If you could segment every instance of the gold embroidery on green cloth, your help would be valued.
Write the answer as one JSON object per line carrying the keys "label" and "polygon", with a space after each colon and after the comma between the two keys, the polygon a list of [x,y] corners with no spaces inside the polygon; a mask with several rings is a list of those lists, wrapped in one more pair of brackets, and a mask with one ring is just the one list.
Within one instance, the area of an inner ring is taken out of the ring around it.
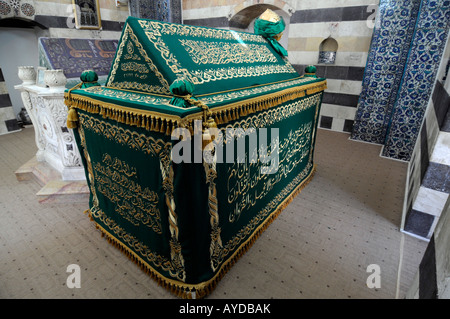
{"label": "gold embroidery on green cloth", "polygon": [[[311,121],[299,127],[296,131],[291,131],[285,139],[279,142],[279,156],[278,171],[274,174],[259,174],[260,163],[250,163],[247,161],[241,164],[235,164],[229,168],[227,182],[228,203],[236,207],[230,212],[228,220],[232,223],[238,220],[240,216],[256,204],[260,200],[266,197],[273,188],[281,181],[288,177],[288,174],[293,170],[309,155],[310,151],[306,146],[310,143],[313,122]],[[259,189],[258,187],[262,182],[263,186]]]}
{"label": "gold embroidery on green cloth", "polygon": [[[276,90],[280,90],[280,94],[280,95],[285,94],[281,91],[289,87],[288,91],[296,91],[303,92],[309,89],[308,94],[311,94],[326,89],[326,81],[300,87],[306,82],[312,81],[310,78],[301,77],[294,80],[284,81],[277,83],[267,85],[255,86],[246,89],[238,90],[234,90],[203,95],[197,95],[198,98],[201,98],[204,103],[210,106],[214,106],[215,104],[236,99],[244,99],[249,96],[258,94],[262,94],[268,91]],[[144,94],[130,90],[116,90],[111,88],[95,86],[85,90],[88,92],[102,96],[133,101],[150,105],[168,105],[173,106],[169,104],[171,97],[160,96]]]}
{"label": "gold embroidery on green cloth", "polygon": [[231,79],[236,78],[240,78],[260,76],[271,74],[292,73],[296,72],[292,65],[287,62],[283,65],[262,65],[239,67],[232,67],[212,69],[200,69],[191,71],[191,80],[193,80],[194,84],[200,84],[217,81]]}
{"label": "gold embroidery on green cloth", "polygon": [[107,164],[107,166],[115,171],[116,171],[123,174],[127,177],[132,177],[137,175],[137,171],[136,168],[131,166],[127,163],[117,158],[112,159],[110,155],[106,154],[104,154],[103,158],[103,162]]}
{"label": "gold embroidery on green cloth", "polygon": [[[297,176],[279,193],[257,214],[252,218],[248,224],[237,232],[236,235],[223,245],[222,249],[217,251],[212,262],[221,265],[216,277],[222,276],[236,260],[246,252],[259,236],[273,221],[292,200],[306,185],[311,179],[315,172],[315,167],[312,163],[308,163],[304,170]],[[213,279],[209,281],[214,281],[214,277]]]}
{"label": "gold embroidery on green cloth", "polygon": [[156,95],[155,93],[144,93],[124,88],[119,90],[114,88],[105,87],[101,87],[97,86],[86,89],[86,92],[101,96],[114,98],[118,99],[122,99],[128,101],[138,102],[142,104],[155,105],[165,105],[169,106],[171,96]]}
{"label": "gold embroidery on green cloth", "polygon": [[[94,198],[93,205],[90,209],[91,215],[97,218],[103,223],[118,237],[153,264],[169,272],[171,276],[181,281],[186,280],[186,273],[184,267],[184,261],[181,251],[181,246],[178,241],[178,229],[176,217],[171,201],[173,201],[173,172],[172,163],[170,159],[171,147],[171,143],[166,143],[161,140],[156,140],[152,138],[111,124],[94,118],[85,114],[80,114],[80,120],[79,131],[82,145],[88,168],[91,192]],[[116,222],[106,216],[99,207],[99,202],[96,193],[96,181],[91,160],[86,147],[84,132],[85,128],[118,143],[154,156],[159,157],[164,188],[169,211],[169,220],[171,236],[170,246],[171,250],[171,260],[161,263],[162,257],[159,256],[155,259],[154,255],[147,246],[144,245],[116,224]]]}
{"label": "gold embroidery on green cloth", "polygon": [[[306,82],[312,81],[310,78],[301,77],[297,79],[279,82],[281,83],[266,84],[258,86],[253,86],[249,88],[244,88],[240,90],[234,90],[201,95],[196,95],[196,97],[201,98],[203,102],[210,106],[235,99],[244,99],[249,96],[258,94],[262,94],[268,91],[277,90],[283,90],[290,86],[289,90],[305,91],[311,86],[300,87]],[[93,93],[102,96],[133,101],[150,105],[169,105],[172,107],[169,103],[172,96],[169,97],[145,94],[128,89],[122,90],[115,90],[114,88],[102,87],[97,86],[86,89],[86,92]],[[326,83],[321,82],[310,84],[315,87],[320,84],[319,88],[322,90],[326,89]]]}
{"label": "gold embroidery on green cloth", "polygon": [[[318,83],[313,83],[308,85],[292,87],[269,94],[235,102],[231,102],[226,105],[210,109],[216,123],[221,124],[225,124],[242,116],[246,116],[250,114],[277,106],[283,103],[303,97],[306,95],[306,90],[308,95],[320,92],[326,89],[326,81]],[[208,105],[212,105],[214,101],[218,102],[218,101],[222,102],[240,97],[242,97],[241,92],[230,92],[215,96],[201,96],[200,100]],[[266,86],[254,88],[249,90],[252,94],[265,92]],[[275,85],[270,89],[281,88],[283,83]]]}
{"label": "gold embroidery on green cloth", "polygon": [[80,95],[69,95],[65,92],[65,104],[71,108],[76,108],[90,113],[103,115],[102,117],[114,120],[118,122],[133,126],[144,128],[149,131],[159,132],[170,136],[173,130],[180,125],[184,125],[186,121],[178,116],[146,110],[141,110],[130,107],[121,106],[116,104],[105,102],[92,98]]}
{"label": "gold embroidery on green cloth", "polygon": [[285,65],[263,66],[253,66],[236,68],[230,67],[218,69],[198,70],[191,70],[181,67],[181,64],[163,40],[162,35],[172,35],[187,36],[225,40],[235,40],[249,42],[267,43],[262,37],[253,34],[232,32],[223,30],[193,27],[182,25],[160,23],[155,21],[138,20],[148,38],[160,53],[167,66],[176,74],[181,75],[188,79],[195,85],[219,80],[253,76],[260,76],[277,73],[297,73],[292,65],[284,58]]}
{"label": "gold embroidery on green cloth", "polygon": [[[149,27],[145,28],[144,25],[149,25],[150,23],[154,26],[161,26],[166,27],[167,25],[155,22],[156,21],[147,21],[139,20],[140,25],[144,28],[145,34],[146,34],[149,40],[153,43],[155,47],[161,54],[161,58],[166,61],[167,66],[171,69],[172,72],[182,75],[190,79],[192,78],[189,72],[186,68],[181,68],[181,65],[178,61],[165,42],[162,40],[160,31],[156,28]],[[173,24],[173,28],[177,28],[177,26]],[[191,81],[195,84],[197,82]]]}
{"label": "gold embroidery on green cloth", "polygon": [[[176,280],[172,280],[163,276],[150,265],[155,265],[171,274],[172,278],[177,278],[177,274],[185,270],[174,269],[170,261],[161,256],[155,255],[144,245],[115,225],[114,221],[108,220],[106,223],[107,218],[103,211],[96,208],[86,211],[94,222],[93,215],[101,221],[110,229],[107,230],[96,223],[96,227],[106,236],[107,240],[120,249],[126,255],[157,281],[160,285],[182,298],[189,299],[193,297],[202,298],[213,291],[221,279],[228,271],[235,262],[247,251],[263,232],[278,216],[282,211],[301,191],[311,180],[315,172],[314,166],[309,174],[305,173],[307,168],[296,178],[284,188],[282,192],[262,211],[251,222],[252,229],[243,228],[239,234],[242,240],[233,244],[238,247],[220,266],[213,278],[197,284],[187,284]],[[143,257],[142,257],[128,247],[136,247]],[[230,254],[233,243],[229,242],[227,249]],[[243,241],[246,235],[252,234],[247,240]],[[258,218],[264,221],[258,226]],[[304,180],[300,179],[306,174]],[[287,197],[283,199],[283,195],[287,195]],[[223,254],[218,258],[224,258]],[[266,217],[261,216],[266,213]],[[270,215],[267,211],[271,211]]]}
{"label": "gold embroidery on green cloth", "polygon": [[105,153],[102,159],[102,163],[97,162],[94,166],[95,172],[95,180],[97,189],[115,205],[116,212],[135,226],[145,225],[157,233],[161,235],[161,221],[160,212],[158,208],[158,194],[146,187],[144,188],[130,178],[136,175],[136,169],[128,167],[126,163],[117,158],[112,159],[110,155]]}
{"label": "gold embroidery on green cloth", "polygon": [[[275,109],[270,109],[259,113],[252,116],[249,116],[242,120],[235,122],[231,125],[228,125],[221,128],[224,134],[227,128],[241,128],[244,130],[251,128],[260,128],[267,127],[313,107],[316,107],[318,103],[322,100],[320,95],[312,95],[288,104],[279,107]],[[239,131],[237,131],[236,136],[239,136]]]}
{"label": "gold embroidery on green cloth", "polygon": [[112,83],[111,82],[110,87],[119,89],[142,90],[142,91],[155,93],[162,94],[168,94],[165,90],[158,86],[150,85],[146,83],[141,83],[134,81],[133,82],[127,81],[122,81],[117,83]]}
{"label": "gold embroidery on green cloth", "polygon": [[[197,97],[202,99],[205,103],[209,105],[214,106],[214,104],[221,103],[225,101],[230,101],[236,99],[244,99],[249,96],[263,94],[268,91],[278,90],[280,95],[282,95],[289,91],[298,91],[300,95],[300,93],[305,91],[307,87],[301,87],[304,83],[310,81],[306,78],[301,77],[294,80],[284,81],[278,83],[259,85],[261,86],[253,86],[249,88],[245,88],[241,90],[233,90],[202,95],[197,95]],[[261,100],[264,100],[264,97],[261,97]]]}
{"label": "gold embroidery on green cloth", "polygon": [[[322,99],[321,99],[317,102],[318,104],[316,108],[314,117],[315,123],[315,125],[313,125],[313,131],[312,136],[316,136],[316,133],[318,125],[318,119],[320,110],[320,106],[322,102]],[[312,144],[311,147],[311,149],[309,157],[309,162],[313,162],[314,146],[314,144]],[[322,95],[323,93],[319,94]]]}
{"label": "gold embroidery on green cloth", "polygon": [[[314,95],[273,110],[264,111],[258,114],[222,128],[223,138],[228,138],[225,134],[227,128],[241,128],[242,132],[251,128],[269,127],[312,107],[317,108],[313,120],[301,126],[296,131],[291,131],[283,141],[279,141],[279,166],[276,175],[261,175],[257,169],[255,174],[251,174],[251,163],[235,164],[228,171],[227,187],[228,203],[235,204],[235,209],[229,213],[229,219],[231,223],[235,222],[243,212],[253,206],[257,200],[264,198],[273,187],[303,161],[313,151],[306,147],[315,133],[312,128],[317,122],[319,106],[321,101],[321,95]],[[267,207],[258,214],[242,229],[225,244],[215,246],[214,254],[211,254],[211,264],[220,265],[236,247],[240,245],[243,240],[252,233],[257,226],[268,216],[279,203],[286,196],[300,183],[304,180],[313,167],[312,156],[309,156],[305,169],[280,193],[270,203]],[[262,190],[257,194],[257,185],[261,180],[264,184]],[[216,236],[214,227],[211,232],[211,237]],[[253,166],[259,167],[259,162]]]}
{"label": "gold embroidery on green cloth", "polygon": [[253,44],[245,45],[238,43],[214,42],[198,41],[179,39],[181,44],[189,54],[192,59],[192,61],[200,65],[205,64],[222,64],[220,65],[235,63],[233,64],[246,63],[276,63],[277,59],[265,45]]}
{"label": "gold embroidery on green cloth", "polygon": [[[212,250],[211,261],[212,265],[220,265],[215,276],[210,280],[195,285],[183,284],[182,282],[185,275],[183,264],[176,259],[174,262],[151,252],[149,248],[140,242],[134,237],[127,233],[112,220],[106,217],[99,208],[94,206],[91,210],[91,214],[105,225],[109,229],[106,233],[111,233],[113,237],[117,240],[125,252],[135,260],[145,263],[146,269],[150,269],[151,273],[164,286],[182,297],[190,297],[189,291],[195,291],[198,297],[202,297],[211,291],[215,286],[220,278],[226,273],[229,268],[251,245],[261,233],[278,215],[281,211],[304,186],[310,179],[314,172],[311,161],[300,174],[290,183],[263,209],[244,227],[231,239],[224,245],[214,245],[218,243],[213,236],[217,234],[216,229],[212,229],[211,238]],[[159,268],[170,273],[171,277],[181,282],[175,282],[163,277],[153,269]],[[173,180],[169,178],[166,187],[170,192],[173,191]],[[80,114],[80,122],[83,123],[85,118],[84,114]],[[151,154],[159,156],[161,149]],[[214,175],[209,175],[209,181],[214,180]],[[213,219],[214,210],[214,209],[209,211]],[[98,126],[98,135],[103,131]],[[167,152],[162,152],[167,160]],[[165,169],[170,175],[170,168],[167,171],[167,165]],[[212,218],[211,223],[213,226],[215,223]],[[175,236],[177,232],[174,228],[173,232]],[[123,145],[124,140],[119,139]],[[134,252],[128,247],[133,247]],[[131,169],[128,173],[132,174]],[[135,145],[132,141],[131,145]]]}
{"label": "gold embroidery on green cloth", "polygon": [[[313,120],[304,124],[294,131],[291,131],[283,141],[279,141],[279,168],[276,174],[272,175],[264,175],[258,174],[259,163],[251,163],[235,164],[229,169],[227,182],[228,188],[228,203],[235,203],[236,207],[230,214],[229,219],[231,223],[238,219],[241,213],[255,204],[257,199],[264,197],[270,190],[275,185],[281,180],[301,162],[309,153],[309,148],[306,147],[310,141],[313,124]],[[317,111],[320,100],[320,95],[315,95],[280,107],[275,110],[274,109],[261,112],[255,115],[222,128],[222,135],[226,143],[229,138],[241,138],[240,134],[246,134],[244,131],[266,127],[270,127],[303,111],[315,107]],[[254,189],[261,179],[265,185],[271,185],[268,187],[263,187],[261,193],[248,194]],[[231,137],[226,135],[229,128],[233,128],[234,136]],[[235,130],[239,128],[243,130]]]}
{"label": "gold embroidery on green cloth", "polygon": [[226,30],[211,28],[201,28],[193,26],[185,25],[162,23],[157,21],[139,20],[140,26],[147,32],[149,37],[151,37],[152,42],[162,35],[177,35],[185,37],[189,36],[204,39],[231,40],[240,40],[245,42],[266,43],[265,39],[257,35],[250,33],[244,33]]}
{"label": "gold embroidery on green cloth", "polygon": [[[202,119],[203,115],[202,110],[194,114],[181,118],[179,116],[122,106],[115,104],[101,101],[94,98],[72,93],[71,94],[65,93],[65,104],[70,108],[75,108],[83,110],[90,113],[101,114],[104,118],[108,118],[126,124],[143,128],[147,130],[163,133],[167,135],[171,135],[173,130],[178,127],[191,127],[194,121]],[[318,92],[322,92],[326,87],[326,81],[322,81],[301,86],[291,87],[265,95],[229,103],[230,104],[209,109],[214,120],[218,124],[226,124],[229,122],[251,114],[277,106],[283,103],[303,97],[307,94],[314,94]],[[85,89],[97,95],[119,98],[125,100],[131,100],[151,104],[152,102],[166,104],[162,101],[170,101],[170,99],[126,91],[95,87]],[[207,95],[202,96],[199,100],[206,105],[211,105],[240,97],[246,97],[246,93],[227,92],[216,96]],[[263,86],[247,90],[248,95],[264,91],[265,88],[275,89],[277,87],[281,88],[290,82],[284,82],[275,84],[267,87]],[[300,84],[303,79],[298,79]]]}
{"label": "gold embroidery on green cloth", "polygon": [[[141,242],[135,237],[129,233],[108,216],[98,207],[94,207],[90,209],[90,216],[101,222],[108,228],[108,232],[121,242],[126,245],[125,248],[127,252],[132,253],[135,257],[145,261],[147,265],[150,269],[159,268],[169,273],[172,278],[182,281],[185,279],[185,269],[176,264],[173,263],[165,257],[155,253],[146,245]],[[132,250],[128,247],[133,247],[133,250]]]}
{"label": "gold embroidery on green cloth", "polygon": [[[252,221],[252,225],[254,229],[252,236],[240,244],[239,248],[221,265],[214,277],[207,281],[196,284],[187,284],[161,276],[155,269],[154,266],[169,272],[173,278],[178,278],[177,274],[185,270],[174,269],[170,261],[161,256],[153,254],[147,246],[143,245],[119,227],[116,227],[115,222],[107,218],[103,211],[97,208],[86,211],[94,222],[93,216],[97,218],[105,224],[110,230],[107,230],[96,223],[96,227],[106,236],[109,241],[140,266],[161,285],[178,296],[187,299],[192,298],[194,291],[197,298],[202,298],[212,291],[216,286],[220,280],[237,260],[246,252],[261,234],[278,216],[281,212],[303,188],[307,185],[314,175],[315,169],[314,167],[308,176],[297,185],[295,183],[299,181],[299,176],[287,186],[282,192],[288,195],[283,201],[281,192],[258,216],[258,218],[262,218],[261,214],[274,207],[276,208],[263,223],[257,227],[257,222]],[[243,229],[240,233],[240,238],[245,238],[244,232],[252,233],[252,229]],[[135,247],[142,257],[128,247]],[[282,202],[276,202],[277,199]]]}
{"label": "gold embroidery on green cloth", "polygon": [[121,64],[121,70],[125,72],[129,71],[137,73],[139,73],[139,75],[138,75],[140,79],[146,79],[148,75],[144,75],[149,73],[149,70],[145,64],[138,63],[133,61],[134,62],[125,62]]}
{"label": "gold embroidery on green cloth", "polygon": [[[133,31],[132,28],[127,25],[124,30],[122,40],[118,49],[108,80],[107,86],[117,88],[131,89],[148,92],[162,94],[170,94],[169,85],[167,81],[157,68],[153,62],[148,56],[145,50],[140,43]],[[155,74],[161,85],[152,85],[145,82],[150,71]],[[124,72],[123,77],[130,78],[129,80],[122,80],[116,82],[116,76],[119,68]],[[130,61],[120,63],[121,56]],[[140,55],[134,53],[135,48],[138,50]],[[135,80],[137,77],[140,81]]]}
{"label": "gold embroidery on green cloth", "polygon": [[78,127],[78,132],[80,136],[80,143],[82,147],[82,151],[87,163],[87,170],[91,194],[92,196],[92,204],[97,207],[99,203],[98,199],[94,185],[95,181],[93,168],[89,153],[88,154],[86,143],[85,134],[83,126],[83,120],[81,115],[80,118],[80,124]]}
{"label": "gold embroidery on green cloth", "polygon": [[90,130],[97,134],[101,135],[105,138],[114,142],[128,147],[132,149],[144,152],[146,154],[159,157],[164,149],[171,146],[171,144],[167,143],[160,139],[154,139],[153,137],[142,134],[117,126],[105,121],[100,120],[86,114],[80,113],[80,121],[83,125],[85,129]]}

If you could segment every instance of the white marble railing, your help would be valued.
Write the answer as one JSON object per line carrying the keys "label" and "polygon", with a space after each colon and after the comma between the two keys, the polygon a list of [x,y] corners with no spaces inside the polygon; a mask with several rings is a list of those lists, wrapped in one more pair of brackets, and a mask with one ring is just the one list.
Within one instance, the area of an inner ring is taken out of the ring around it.
{"label": "white marble railing", "polygon": [[14,87],[20,91],[24,106],[30,117],[35,131],[36,144],[38,149],[36,159],[40,162],[46,162],[53,168],[61,173],[62,180],[85,180],[85,176],[83,166],[72,130],[68,129],[66,125],[67,113],[67,107],[64,103],[64,92],[67,81],[62,70],[44,70],[44,81],[45,85],[36,85],[36,70],[32,67],[19,67],[18,74],[23,83]]}

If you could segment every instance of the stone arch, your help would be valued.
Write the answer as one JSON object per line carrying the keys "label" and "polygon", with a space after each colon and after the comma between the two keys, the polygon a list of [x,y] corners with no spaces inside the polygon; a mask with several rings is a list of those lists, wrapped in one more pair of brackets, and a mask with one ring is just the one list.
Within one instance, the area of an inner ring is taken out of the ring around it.
{"label": "stone arch", "polygon": [[338,48],[338,43],[334,38],[330,37],[328,37],[320,43],[319,48],[319,56],[318,63],[321,64],[334,64],[335,62],[337,52]]}
{"label": "stone arch", "polygon": [[267,9],[271,9],[283,18],[286,24],[286,28],[280,41],[279,41],[287,50],[288,38],[288,33],[291,15],[295,12],[295,9],[285,2],[281,0],[247,0],[233,7],[233,8],[228,15],[229,25],[230,29],[242,31],[253,32],[253,26],[254,20],[258,17]]}

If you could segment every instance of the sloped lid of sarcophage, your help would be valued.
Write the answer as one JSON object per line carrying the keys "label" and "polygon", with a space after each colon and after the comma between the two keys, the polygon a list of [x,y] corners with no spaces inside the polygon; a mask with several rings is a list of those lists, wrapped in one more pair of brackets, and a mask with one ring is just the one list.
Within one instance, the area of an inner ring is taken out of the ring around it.
{"label": "sloped lid of sarcophage", "polygon": [[107,87],[157,94],[170,95],[169,87],[175,79],[182,77],[191,81],[195,86],[194,95],[208,94],[273,83],[298,78],[299,75],[287,59],[276,52],[266,39],[259,35],[243,32],[185,25],[129,17],[126,21],[115,57],[106,83]]}

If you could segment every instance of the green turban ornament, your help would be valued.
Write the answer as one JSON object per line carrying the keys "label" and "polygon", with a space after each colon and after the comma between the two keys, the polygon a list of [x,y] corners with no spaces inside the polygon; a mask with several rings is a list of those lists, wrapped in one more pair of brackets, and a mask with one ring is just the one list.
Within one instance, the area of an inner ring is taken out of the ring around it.
{"label": "green turban ornament", "polygon": [[92,70],[87,70],[83,71],[80,77],[80,78],[82,82],[81,88],[88,88],[94,86],[100,86],[100,84],[98,82],[98,77],[97,73]]}
{"label": "green turban ornament", "polygon": [[[80,80],[82,81],[68,91],[68,99],[70,104],[71,97],[70,96],[72,91],[79,88],[87,88],[95,86],[102,86],[98,82],[98,77],[97,73],[92,70],[84,70],[80,76]],[[69,128],[73,129],[77,127],[77,122],[79,121],[77,113],[76,108],[70,105],[68,112],[67,120],[66,125]]]}
{"label": "green turban ornament", "polygon": [[306,77],[310,77],[317,78],[316,74],[316,70],[317,70],[315,66],[311,65],[310,65],[305,68],[305,72],[304,76]]}
{"label": "green turban ornament", "polygon": [[254,28],[255,34],[261,35],[268,40],[276,51],[283,56],[287,56],[288,54],[287,50],[282,47],[278,40],[280,40],[283,32],[286,26],[283,18],[277,15],[276,13],[269,9],[267,9],[259,18],[255,20]]}
{"label": "green turban ornament", "polygon": [[173,97],[170,102],[171,106],[172,105],[183,107],[190,107],[192,106],[188,99],[192,99],[196,100],[192,96],[194,89],[194,84],[190,81],[184,78],[180,77],[173,81],[170,87],[170,92],[172,93]]}

